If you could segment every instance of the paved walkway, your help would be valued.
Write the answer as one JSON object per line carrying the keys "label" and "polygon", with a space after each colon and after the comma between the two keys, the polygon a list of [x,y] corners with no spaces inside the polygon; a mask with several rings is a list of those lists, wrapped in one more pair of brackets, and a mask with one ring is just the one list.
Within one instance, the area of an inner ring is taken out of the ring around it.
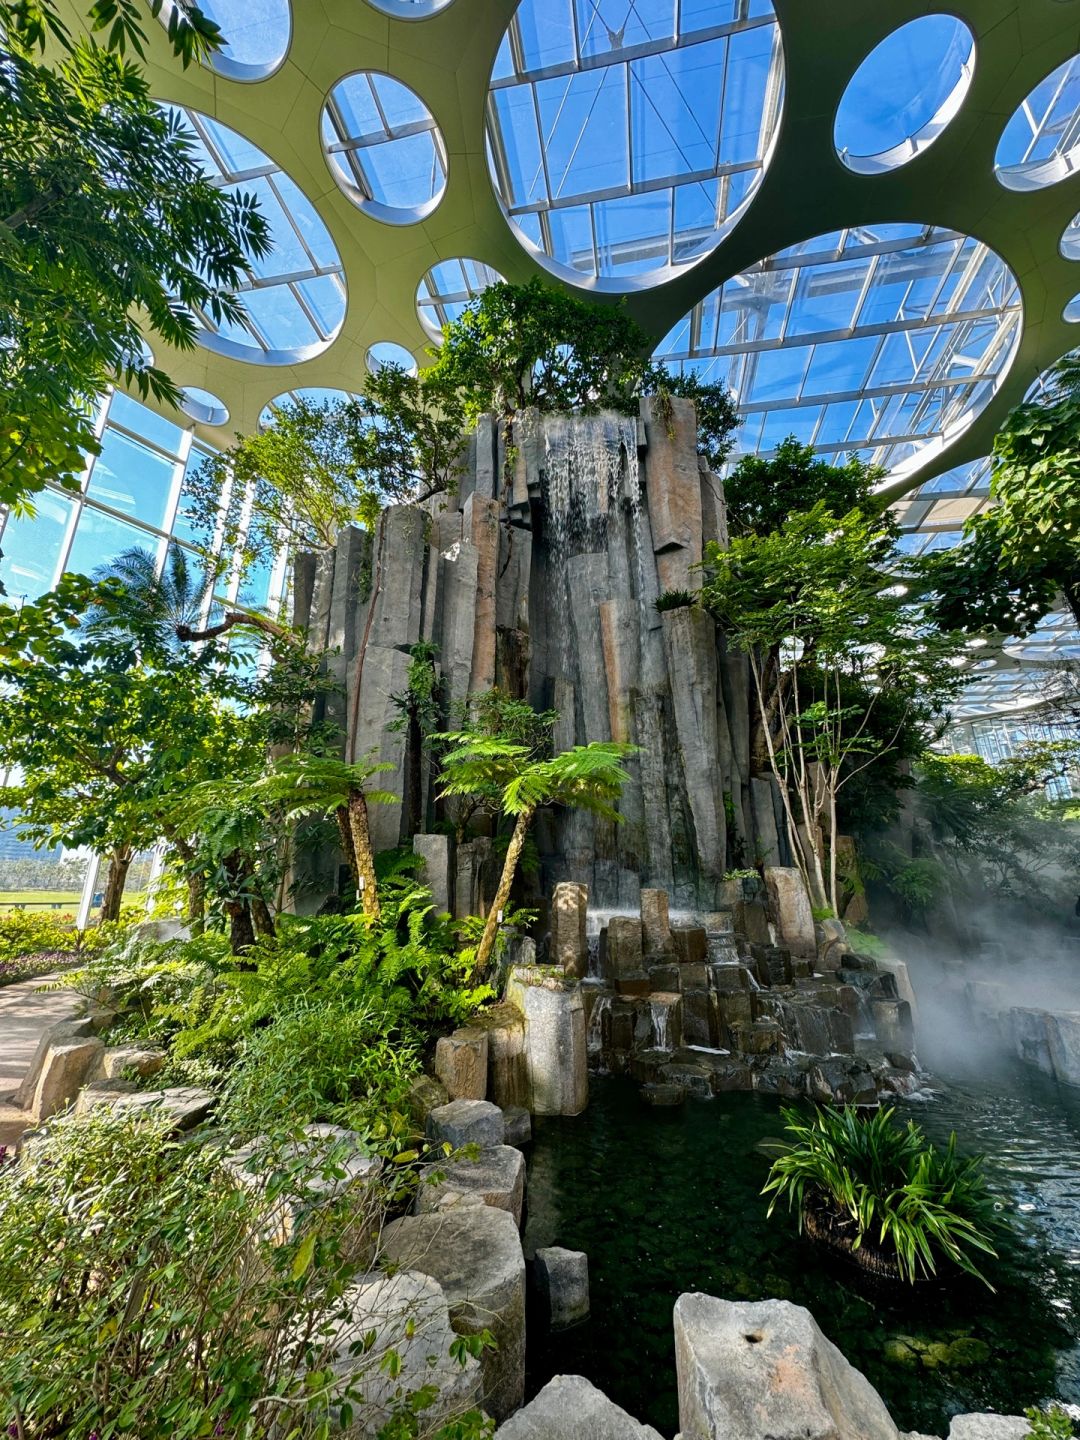
{"label": "paved walkway", "polygon": [[42,976],[0,988],[0,1144],[11,1144],[26,1127],[26,1117],[11,1108],[11,1098],[29,1068],[41,1035],[48,1027],[73,1015],[82,998],[69,990],[41,991],[40,987],[55,977]]}

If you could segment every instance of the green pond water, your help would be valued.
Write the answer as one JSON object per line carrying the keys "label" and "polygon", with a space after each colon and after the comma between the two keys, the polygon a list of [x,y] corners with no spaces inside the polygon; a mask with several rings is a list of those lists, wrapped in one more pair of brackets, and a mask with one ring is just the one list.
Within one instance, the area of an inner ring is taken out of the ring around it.
{"label": "green pond water", "polygon": [[808,1307],[826,1334],[879,1390],[900,1427],[944,1436],[953,1413],[981,1410],[1015,1413],[1046,1400],[1080,1402],[1080,1098],[1017,1066],[990,1077],[938,1076],[939,1097],[898,1107],[941,1141],[955,1129],[961,1148],[986,1154],[988,1175],[1011,1226],[998,1262],[988,1261],[996,1294],[973,1282],[885,1291],[799,1236],[787,1213],[768,1219],[760,1192],[770,1162],[760,1143],[781,1134],[780,1103],[762,1096],[736,1094],[668,1110],[650,1110],[629,1081],[593,1077],[589,1110],[574,1119],[536,1117],[530,1158],[526,1250],[552,1243],[588,1252],[593,1310],[589,1321],[563,1334],[546,1335],[540,1317],[530,1314],[528,1391],[531,1395],[556,1373],[584,1374],[633,1415],[671,1437],[678,1425],[671,1308],[680,1292],[698,1290],[728,1299],[784,1298]]}

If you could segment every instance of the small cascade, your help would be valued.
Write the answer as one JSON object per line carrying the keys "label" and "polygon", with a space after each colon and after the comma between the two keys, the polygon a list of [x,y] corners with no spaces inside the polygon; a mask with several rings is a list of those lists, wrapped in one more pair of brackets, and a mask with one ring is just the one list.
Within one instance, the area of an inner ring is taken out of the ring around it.
{"label": "small cascade", "polygon": [[570,619],[566,580],[567,563],[574,555],[605,550],[610,510],[625,497],[629,502],[636,554],[638,595],[642,598],[644,586],[644,562],[636,418],[607,412],[587,417],[553,413],[543,417],[545,535],[555,580],[551,593],[554,627],[562,642],[564,671],[570,659]]}
{"label": "small cascade", "polygon": [[600,932],[598,928],[594,931],[587,931],[586,939],[587,951],[587,965],[585,978],[589,980],[601,980],[600,953]]}
{"label": "small cascade", "polygon": [[586,1047],[588,1055],[599,1055],[603,1047],[603,1028],[604,1016],[610,1011],[613,997],[609,995],[600,995],[595,998],[590,1014],[586,1035]]}
{"label": "small cascade", "polygon": [[870,1001],[866,990],[860,987],[855,987],[858,999],[858,1017],[854,1025],[854,1040],[875,1040],[877,1036],[876,1025]]}
{"label": "small cascade", "polygon": [[669,1028],[670,1013],[668,1005],[661,1002],[650,1001],[653,1049],[671,1053],[673,1048],[670,1037]]}

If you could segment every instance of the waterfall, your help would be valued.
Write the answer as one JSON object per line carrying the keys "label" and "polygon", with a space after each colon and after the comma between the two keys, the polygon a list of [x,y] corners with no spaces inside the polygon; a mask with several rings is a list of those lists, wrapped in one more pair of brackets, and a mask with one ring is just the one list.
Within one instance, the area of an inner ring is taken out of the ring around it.
{"label": "waterfall", "polygon": [[603,1047],[603,1017],[611,1009],[612,1001],[612,995],[600,995],[595,998],[590,1014],[586,1037],[586,1046],[588,1055],[599,1055]]}
{"label": "waterfall", "polygon": [[642,600],[644,573],[636,418],[605,412],[595,416],[547,415],[543,418],[545,535],[554,577],[550,598],[553,628],[560,637],[564,672],[570,665],[570,617],[566,580],[567,562],[573,555],[602,552],[606,547],[609,512],[625,497],[629,502],[636,554],[638,600]]}
{"label": "waterfall", "polygon": [[655,1049],[670,1052],[672,1048],[669,1031],[669,1020],[670,1016],[669,1007],[662,1002],[650,1001],[653,1040]]}
{"label": "waterfall", "polygon": [[586,979],[601,980],[600,959],[600,932],[598,928],[592,932],[587,932],[586,938],[587,952],[587,962]]}

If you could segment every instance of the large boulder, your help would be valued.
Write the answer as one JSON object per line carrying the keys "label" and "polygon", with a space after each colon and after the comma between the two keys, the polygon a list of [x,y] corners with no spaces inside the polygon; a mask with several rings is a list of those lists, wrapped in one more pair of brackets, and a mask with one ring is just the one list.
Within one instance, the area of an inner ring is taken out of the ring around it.
{"label": "large boulder", "polygon": [[1071,1086],[1080,1086],[1080,1011],[1050,1014],[1047,1021],[1047,1037],[1053,1071],[1058,1081]]}
{"label": "large boulder", "polygon": [[517,1225],[508,1211],[470,1204],[397,1220],[386,1227],[383,1240],[386,1260],[425,1273],[439,1282],[446,1296],[454,1329],[467,1336],[489,1330],[497,1343],[495,1350],[486,1350],[481,1360],[483,1408],[499,1422],[521,1406],[524,1398],[525,1356],[525,1264]]}
{"label": "large boulder", "polygon": [[565,1329],[587,1318],[590,1308],[588,1258],[584,1252],[553,1246],[538,1248],[535,1255],[535,1273],[538,1290],[545,1300],[552,1330]]}
{"label": "large boulder", "polygon": [[471,1143],[482,1147],[503,1145],[505,1137],[505,1121],[500,1108],[486,1101],[459,1099],[431,1110],[426,1120],[426,1133],[433,1141],[449,1143],[455,1150]]}
{"label": "large boulder", "polygon": [[79,1091],[105,1051],[104,1043],[94,1035],[80,1036],[54,1032],[64,1030],[65,1026],[57,1026],[42,1055],[32,1095],[27,1106],[32,1121],[39,1123],[49,1119],[75,1101]]}
{"label": "large boulder", "polygon": [[532,1400],[496,1431],[497,1440],[662,1440],[657,1431],[635,1420],[583,1377],[557,1375]]}
{"label": "large boulder", "polygon": [[698,1293],[681,1294],[673,1310],[682,1440],[899,1440],[899,1433],[877,1391],[824,1336],[808,1310],[781,1300],[737,1304]]}
{"label": "large boulder", "polygon": [[440,834],[415,834],[412,841],[413,852],[423,861],[421,877],[430,890],[435,909],[441,913],[451,912],[451,875],[450,840],[448,836]]}
{"label": "large boulder", "polygon": [[[379,1274],[367,1276],[345,1292],[342,1307],[350,1312],[348,1319],[336,1319],[326,1340],[329,1366],[339,1383],[332,1387],[333,1400],[347,1401],[346,1388],[351,1385],[364,1396],[364,1404],[354,1404],[354,1421],[339,1433],[351,1440],[373,1440],[393,1415],[400,1398],[428,1386],[434,1387],[436,1397],[422,1412],[424,1426],[433,1432],[480,1402],[481,1376],[479,1360],[468,1356],[462,1366],[450,1353],[456,1335],[451,1325],[447,1299],[439,1283],[426,1273],[404,1269],[391,1276]],[[400,1363],[392,1371],[383,1363],[392,1349]],[[365,1341],[374,1332],[374,1344]]]}
{"label": "large boulder", "polygon": [[775,917],[779,942],[797,956],[814,956],[817,950],[816,929],[809,897],[802,876],[797,868],[772,866],[765,869],[764,874],[771,908]]}
{"label": "large boulder", "polygon": [[585,1012],[580,986],[533,968],[514,967],[507,988],[507,999],[521,1010],[525,1018],[525,1055],[529,1094],[528,1105],[533,1113],[575,1115],[585,1110],[588,1099],[588,1075]]}
{"label": "large boulder", "polygon": [[192,1130],[206,1120],[217,1103],[215,1092],[192,1086],[172,1087],[155,1091],[120,1092],[115,1087],[121,1082],[109,1082],[114,1087],[100,1102],[109,1106],[113,1112],[128,1118],[150,1117],[167,1119],[172,1132],[180,1133]]}
{"label": "large boulder", "polygon": [[525,1162],[521,1151],[508,1145],[496,1145],[481,1150],[476,1160],[463,1159],[436,1168],[435,1172],[445,1178],[423,1184],[418,1192],[415,1207],[418,1214],[443,1208],[464,1196],[476,1196],[483,1204],[509,1212],[520,1227],[525,1193]]}
{"label": "large boulder", "polygon": [[488,1007],[472,1019],[469,1028],[484,1030],[488,1041],[487,1096],[503,1109],[524,1106],[528,1099],[528,1080],[525,1053],[525,1017],[515,1005],[505,1003]]}
{"label": "large boulder", "polygon": [[564,881],[555,885],[551,905],[550,962],[569,975],[579,977],[586,973],[588,958],[586,928],[588,890],[586,886],[574,882]]}
{"label": "large boulder", "polygon": [[441,1037],[437,1042],[434,1068],[436,1076],[444,1085],[451,1100],[485,1100],[487,1091],[488,1053],[488,1034],[482,1029],[467,1027],[459,1029],[450,1035]]}
{"label": "large boulder", "polygon": [[[96,1033],[96,1027],[91,1017],[85,1015],[75,1019],[60,1021],[49,1027],[41,1034],[29,1067],[14,1095],[14,1105],[29,1110],[33,1108],[36,1093],[51,1050],[73,1041],[93,1038]],[[91,1059],[95,1061],[104,1048],[103,1044]]]}
{"label": "large boulder", "polygon": [[1051,1017],[1045,1010],[1028,1007],[1012,1007],[1007,1012],[1009,1031],[1015,1055],[1023,1062],[1034,1066],[1052,1077],[1055,1072],[1050,1046],[1048,1027]]}
{"label": "large boulder", "polygon": [[988,1414],[964,1414],[953,1417],[947,1440],[1025,1440],[1031,1433],[1030,1423],[1023,1417]]}

